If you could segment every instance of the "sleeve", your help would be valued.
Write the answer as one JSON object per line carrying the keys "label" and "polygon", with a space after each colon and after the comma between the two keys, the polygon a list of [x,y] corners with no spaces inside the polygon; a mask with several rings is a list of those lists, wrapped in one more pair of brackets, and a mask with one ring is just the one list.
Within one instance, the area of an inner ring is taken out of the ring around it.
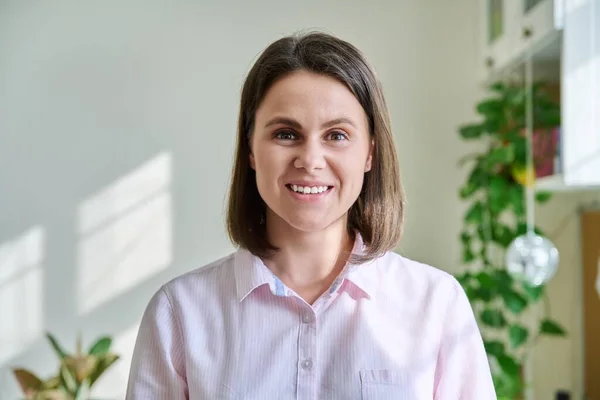
{"label": "sleeve", "polygon": [[179,400],[188,399],[188,391],[185,372],[185,360],[182,336],[179,323],[174,314],[167,292],[163,288],[153,296],[144,313],[135,345],[126,393],[126,400],[145,400],[160,399]]}
{"label": "sleeve", "polygon": [[460,399],[465,400],[497,400],[487,355],[485,351],[484,345],[472,308],[464,291],[456,279],[452,277],[452,282],[437,360],[434,391],[434,400]]}

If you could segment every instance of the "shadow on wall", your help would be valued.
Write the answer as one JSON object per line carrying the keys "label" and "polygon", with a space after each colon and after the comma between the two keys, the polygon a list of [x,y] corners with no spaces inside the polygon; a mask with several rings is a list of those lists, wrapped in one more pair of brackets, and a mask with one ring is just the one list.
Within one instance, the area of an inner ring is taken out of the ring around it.
{"label": "shadow on wall", "polygon": [[[46,374],[52,372],[56,364],[51,357],[39,357],[50,350],[43,336],[46,327],[55,329],[58,335],[72,340],[74,334],[80,329],[88,343],[101,334],[115,334],[114,349],[123,359],[98,382],[95,393],[109,398],[121,396],[126,383],[129,363],[137,332],[142,304],[136,304],[136,298],[147,299],[148,291],[154,291],[157,285],[165,279],[164,272],[171,264],[173,257],[173,224],[171,182],[172,178],[172,162],[170,153],[161,153],[99,192],[83,200],[75,212],[75,224],[58,220],[55,226],[34,225],[0,245],[0,360],[2,377],[0,387],[17,389],[9,367],[23,365],[37,373]],[[60,236],[68,229],[75,231],[67,236],[73,239],[71,246],[76,255],[70,265],[53,257],[52,235]],[[58,297],[68,301],[66,308],[54,300]],[[12,390],[2,394],[2,398],[14,398]],[[56,226],[63,232],[54,232]]]}

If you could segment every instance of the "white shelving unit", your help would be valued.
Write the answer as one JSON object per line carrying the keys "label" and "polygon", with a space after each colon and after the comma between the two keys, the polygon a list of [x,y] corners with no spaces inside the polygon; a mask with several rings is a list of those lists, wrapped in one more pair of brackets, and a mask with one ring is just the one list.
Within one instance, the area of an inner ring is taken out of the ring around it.
{"label": "white shelving unit", "polygon": [[482,0],[481,68],[482,82],[488,84],[508,76],[522,74],[526,58],[530,53],[533,61],[535,80],[540,78],[558,83],[560,87],[562,120],[561,135],[562,174],[539,179],[536,183],[536,190],[558,192],[600,191],[600,0]]}
{"label": "white shelving unit", "polygon": [[569,186],[565,183],[563,174],[558,174],[554,175],[536,179],[535,190],[541,192],[543,191],[552,192],[579,192],[596,191],[600,191],[600,184],[596,185]]}

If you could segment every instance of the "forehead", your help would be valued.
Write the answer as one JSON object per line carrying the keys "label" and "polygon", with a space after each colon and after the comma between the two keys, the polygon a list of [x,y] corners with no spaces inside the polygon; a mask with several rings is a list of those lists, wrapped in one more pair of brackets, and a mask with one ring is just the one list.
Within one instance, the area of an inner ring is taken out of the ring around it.
{"label": "forehead", "polygon": [[298,118],[306,118],[310,116],[314,118],[328,118],[346,116],[357,120],[357,122],[366,118],[365,112],[357,99],[345,84],[331,77],[306,71],[296,71],[276,81],[267,92],[257,111],[257,119],[275,114],[291,115]]}

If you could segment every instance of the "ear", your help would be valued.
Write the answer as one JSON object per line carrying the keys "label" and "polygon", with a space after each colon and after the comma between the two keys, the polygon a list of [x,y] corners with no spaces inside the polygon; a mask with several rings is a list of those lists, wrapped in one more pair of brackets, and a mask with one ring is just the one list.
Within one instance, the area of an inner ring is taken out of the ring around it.
{"label": "ear", "polygon": [[365,173],[370,171],[372,169],[372,165],[374,146],[374,140],[372,140],[370,145],[369,152],[366,162],[365,167]]}
{"label": "ear", "polygon": [[253,153],[252,136],[248,139],[249,152],[249,156],[248,154],[249,160],[249,166],[254,170],[256,170],[255,163],[255,158]]}

